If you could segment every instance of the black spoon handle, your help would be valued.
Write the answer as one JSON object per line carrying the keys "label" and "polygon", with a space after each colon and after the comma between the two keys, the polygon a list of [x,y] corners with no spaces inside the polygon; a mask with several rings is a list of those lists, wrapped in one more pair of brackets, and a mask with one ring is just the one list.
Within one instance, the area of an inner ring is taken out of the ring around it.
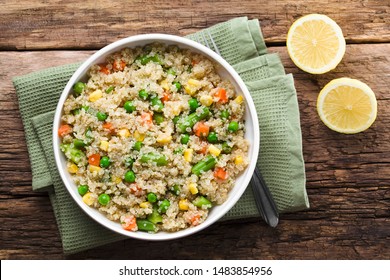
{"label": "black spoon handle", "polygon": [[252,190],[254,195],[256,205],[259,212],[268,225],[272,227],[276,227],[279,221],[279,215],[277,207],[273,198],[261,174],[259,169],[256,167],[253,175],[251,179]]}

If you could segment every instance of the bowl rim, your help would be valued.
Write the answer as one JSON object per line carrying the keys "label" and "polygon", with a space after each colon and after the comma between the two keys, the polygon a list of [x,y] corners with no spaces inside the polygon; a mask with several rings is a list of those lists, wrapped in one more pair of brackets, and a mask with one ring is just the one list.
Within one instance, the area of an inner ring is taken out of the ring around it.
{"label": "bowl rim", "polygon": [[[184,237],[200,231],[215,223],[233,207],[241,197],[249,184],[251,178],[258,158],[260,142],[260,134],[256,109],[253,101],[248,89],[241,78],[231,65],[222,57],[210,49],[190,39],[174,35],[154,33],[130,36],[114,42],[104,47],[93,54],[79,66],[68,81],[60,97],[55,111],[55,115],[53,121],[52,141],[56,167],[68,192],[79,207],[92,219],[106,228],[124,236],[142,240],[155,241],[171,240]],[[113,53],[116,49],[129,47],[133,48],[138,45],[128,46],[138,42],[140,46],[148,44],[143,41],[159,41],[167,45],[181,44],[180,48],[185,48],[183,45],[194,51],[204,55],[224,68],[233,79],[238,86],[245,98],[246,106],[249,111],[253,126],[252,130],[253,134],[253,147],[251,159],[248,165],[244,171],[246,174],[243,180],[242,186],[237,186],[237,181],[229,193],[230,195],[233,189],[239,187],[239,190],[234,197],[229,197],[222,205],[225,207],[213,215],[213,217],[208,217],[204,222],[197,226],[180,230],[176,232],[164,232],[164,234],[141,234],[138,232],[126,231],[122,229],[115,228],[109,225],[110,220],[101,213],[99,213],[104,219],[96,218],[95,213],[96,209],[92,209],[84,204],[77,193],[71,190],[72,184],[66,177],[66,166],[62,166],[61,161],[61,154],[59,146],[60,138],[57,133],[61,119],[64,103],[68,97],[75,82],[88,71],[88,69],[100,59],[104,58]]]}

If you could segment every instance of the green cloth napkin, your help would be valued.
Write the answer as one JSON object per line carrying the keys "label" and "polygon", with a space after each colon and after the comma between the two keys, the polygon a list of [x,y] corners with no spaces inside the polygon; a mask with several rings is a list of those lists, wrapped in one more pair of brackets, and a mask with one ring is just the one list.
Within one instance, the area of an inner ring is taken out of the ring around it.
{"label": "green cloth napkin", "polygon": [[[215,41],[223,57],[231,64],[244,80],[253,98],[259,116],[260,134],[260,151],[258,165],[274,197],[280,212],[292,212],[308,208],[309,204],[305,188],[305,174],[302,150],[299,111],[292,75],[285,75],[283,66],[277,54],[268,54],[260,29],[259,22],[242,17],[218,24],[207,29]],[[125,238],[105,228],[87,216],[70,197],[56,169],[52,147],[52,126],[54,111],[60,95],[68,80],[80,64],[76,63],[52,68],[14,78],[14,83],[19,101],[19,105],[24,126],[33,175],[33,190],[48,190],[62,239],[65,254],[74,253]],[[255,205],[251,189],[249,186],[237,204],[224,216],[224,220],[259,216]],[[188,37],[202,43],[202,31],[188,36]]]}

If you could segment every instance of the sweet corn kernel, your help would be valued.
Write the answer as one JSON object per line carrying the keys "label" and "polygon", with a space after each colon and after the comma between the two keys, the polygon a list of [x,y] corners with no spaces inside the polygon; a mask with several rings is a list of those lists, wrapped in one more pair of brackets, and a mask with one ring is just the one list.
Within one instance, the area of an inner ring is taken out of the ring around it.
{"label": "sweet corn kernel", "polygon": [[140,141],[140,142],[144,141],[145,137],[145,134],[140,133],[137,129],[134,133],[134,135],[133,135],[136,141]]}
{"label": "sweet corn kernel", "polygon": [[148,201],[140,203],[139,207],[140,206],[142,208],[149,208],[150,204],[150,202],[146,202]]}
{"label": "sweet corn kernel", "polygon": [[187,211],[189,208],[189,203],[187,199],[181,199],[179,202],[179,209],[185,211]]}
{"label": "sweet corn kernel", "polygon": [[104,140],[100,142],[100,149],[104,151],[108,151],[109,142],[108,141],[104,141]]}
{"label": "sweet corn kernel", "polygon": [[103,94],[101,90],[97,89],[99,90],[96,90],[92,93],[90,94],[88,99],[90,102],[94,102],[100,99],[101,97],[102,99]]}
{"label": "sweet corn kernel", "polygon": [[190,193],[194,195],[198,193],[198,189],[195,183],[190,183],[189,186],[189,191],[192,192]]}
{"label": "sweet corn kernel", "polygon": [[209,95],[202,95],[200,98],[200,100],[201,104],[208,107],[212,105],[211,104],[213,103],[213,100],[211,96]]}
{"label": "sweet corn kernel", "polygon": [[194,87],[189,85],[185,85],[184,88],[186,93],[192,96],[193,95],[196,93],[197,89]]}
{"label": "sweet corn kernel", "polygon": [[187,84],[192,86],[196,87],[200,86],[200,81],[195,79],[189,79],[187,82]]}
{"label": "sweet corn kernel", "polygon": [[122,180],[120,177],[112,177],[112,182],[117,183],[115,184],[119,184],[123,181]]}
{"label": "sweet corn kernel", "polygon": [[162,144],[166,144],[170,142],[171,142],[172,138],[172,136],[170,135],[162,134],[158,136],[156,140],[158,144],[159,143]]}
{"label": "sweet corn kernel", "polygon": [[237,104],[241,104],[244,100],[242,95],[238,95],[240,96],[237,96],[234,100]]}
{"label": "sweet corn kernel", "polygon": [[218,156],[220,155],[221,151],[220,149],[219,149],[215,146],[211,144],[210,144],[208,148],[208,150],[210,153],[211,154],[217,157]]}
{"label": "sweet corn kernel", "polygon": [[82,198],[83,201],[86,205],[91,206],[94,202],[94,198],[92,197],[92,193],[89,192],[85,194]]}
{"label": "sweet corn kernel", "polygon": [[98,172],[102,169],[98,166],[93,165],[89,165],[88,168],[90,172],[96,172],[94,171]]}
{"label": "sweet corn kernel", "polygon": [[128,129],[124,128],[125,129],[120,129],[117,134],[122,137],[125,138],[126,138],[130,137],[130,133]]}
{"label": "sweet corn kernel", "polygon": [[172,108],[172,112],[174,116],[178,116],[181,112],[182,110],[182,106],[175,106]]}
{"label": "sweet corn kernel", "polygon": [[236,157],[235,158],[234,162],[237,166],[238,165],[240,164],[243,163],[243,157],[242,156],[238,156]]}
{"label": "sweet corn kernel", "polygon": [[193,153],[193,149],[185,149],[183,154],[184,158],[187,162],[191,162],[192,161]]}
{"label": "sweet corn kernel", "polygon": [[169,90],[170,88],[170,87],[167,81],[166,80],[162,80],[164,81],[161,81],[160,86],[161,84],[162,88],[166,89],[164,90]]}
{"label": "sweet corn kernel", "polygon": [[77,165],[73,163],[69,165],[68,168],[68,172],[73,174],[76,173],[77,173],[78,169]]}

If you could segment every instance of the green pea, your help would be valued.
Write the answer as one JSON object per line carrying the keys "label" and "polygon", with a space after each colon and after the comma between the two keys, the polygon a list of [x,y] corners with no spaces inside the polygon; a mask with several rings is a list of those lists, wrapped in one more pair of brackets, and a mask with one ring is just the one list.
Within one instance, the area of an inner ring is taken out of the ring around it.
{"label": "green pea", "polygon": [[73,87],[73,88],[75,95],[75,96],[79,96],[83,91],[86,87],[86,84],[82,82],[77,82]]}
{"label": "green pea", "polygon": [[174,125],[175,123],[176,125],[179,120],[180,119],[179,116],[175,116],[172,121],[173,121]]}
{"label": "green pea", "polygon": [[170,190],[173,194],[177,196],[179,195],[181,191],[179,186],[177,185],[173,185],[175,186],[172,186]]}
{"label": "green pea", "polygon": [[151,193],[148,193],[147,196],[147,200],[152,203],[156,202],[157,200],[157,198],[156,193],[155,195],[152,191]]}
{"label": "green pea", "polygon": [[129,158],[125,159],[125,162],[124,163],[126,167],[131,168],[132,168],[134,162],[134,158],[133,160],[130,156]]}
{"label": "green pea", "polygon": [[104,206],[108,204],[110,200],[110,196],[104,193],[102,194],[100,194],[98,198],[98,202],[102,205]]}
{"label": "green pea", "polygon": [[123,106],[127,113],[131,113],[135,111],[136,109],[136,108],[133,103],[132,101],[127,101],[123,104],[125,105]]}
{"label": "green pea", "polygon": [[228,119],[230,115],[228,111],[226,110],[221,111],[221,115],[220,113],[222,119]]}
{"label": "green pea", "polygon": [[109,157],[105,156],[103,156],[100,160],[100,166],[103,168],[108,168],[111,162],[110,161]]}
{"label": "green pea", "polygon": [[164,105],[161,100],[157,97],[155,97],[151,99],[151,101],[152,109],[157,112],[161,112],[164,107]]}
{"label": "green pea", "polygon": [[149,57],[149,60],[157,63],[158,64],[162,65],[163,63],[158,55],[159,54],[155,54],[154,56]]}
{"label": "green pea", "polygon": [[143,89],[139,91],[139,96],[142,100],[146,101],[149,97],[149,93],[144,89]]}
{"label": "green pea", "polygon": [[125,177],[124,178],[126,182],[130,183],[134,183],[136,178],[136,177],[133,171],[131,170],[130,170],[125,173]]}
{"label": "green pea", "polygon": [[229,123],[228,127],[228,131],[231,132],[236,132],[239,128],[239,124],[235,121],[233,121]]}
{"label": "green pea", "polygon": [[182,87],[181,83],[179,82],[173,82],[173,83],[175,86],[178,92],[179,91],[180,91]]}
{"label": "green pea", "polygon": [[186,144],[189,142],[190,136],[188,134],[184,134],[181,136],[181,140],[180,140],[182,144]]}
{"label": "green pea", "polygon": [[86,145],[86,144],[83,140],[79,139],[74,139],[73,142],[75,148],[77,149],[81,149],[85,147]]}
{"label": "green pea", "polygon": [[142,145],[143,145],[141,141],[136,141],[133,147],[134,150],[139,151],[141,150]]}
{"label": "green pea", "polygon": [[111,93],[113,91],[114,87],[115,86],[111,86],[104,91],[107,93]]}
{"label": "green pea", "polygon": [[81,109],[80,108],[76,108],[78,109],[71,110],[71,114],[74,115],[78,115],[80,113]]}
{"label": "green pea", "polygon": [[208,136],[207,137],[208,142],[214,144],[218,142],[218,137],[216,133],[217,132],[210,132]]}
{"label": "green pea", "polygon": [[88,192],[89,188],[87,185],[79,185],[78,189],[78,193],[82,196],[83,196]]}
{"label": "green pea", "polygon": [[183,154],[183,149],[182,148],[178,148],[174,150],[174,154]]}
{"label": "green pea", "polygon": [[231,145],[230,147],[225,141],[223,144],[222,142],[222,153],[227,154],[231,153],[232,149]]}
{"label": "green pea", "polygon": [[163,123],[165,119],[163,114],[161,113],[156,113],[153,115],[153,119],[158,125],[162,123],[162,121]]}
{"label": "green pea", "polygon": [[107,119],[108,115],[106,113],[102,112],[98,112],[96,115],[98,120],[101,121],[105,121]]}
{"label": "green pea", "polygon": [[166,213],[166,212],[168,209],[170,205],[170,201],[168,199],[164,199],[159,205],[158,211],[161,213]]}
{"label": "green pea", "polygon": [[190,109],[192,112],[196,110],[199,106],[199,104],[196,98],[193,98],[188,101],[188,102]]}
{"label": "green pea", "polygon": [[167,74],[175,76],[176,74],[176,73],[173,68],[169,68],[167,71]]}

